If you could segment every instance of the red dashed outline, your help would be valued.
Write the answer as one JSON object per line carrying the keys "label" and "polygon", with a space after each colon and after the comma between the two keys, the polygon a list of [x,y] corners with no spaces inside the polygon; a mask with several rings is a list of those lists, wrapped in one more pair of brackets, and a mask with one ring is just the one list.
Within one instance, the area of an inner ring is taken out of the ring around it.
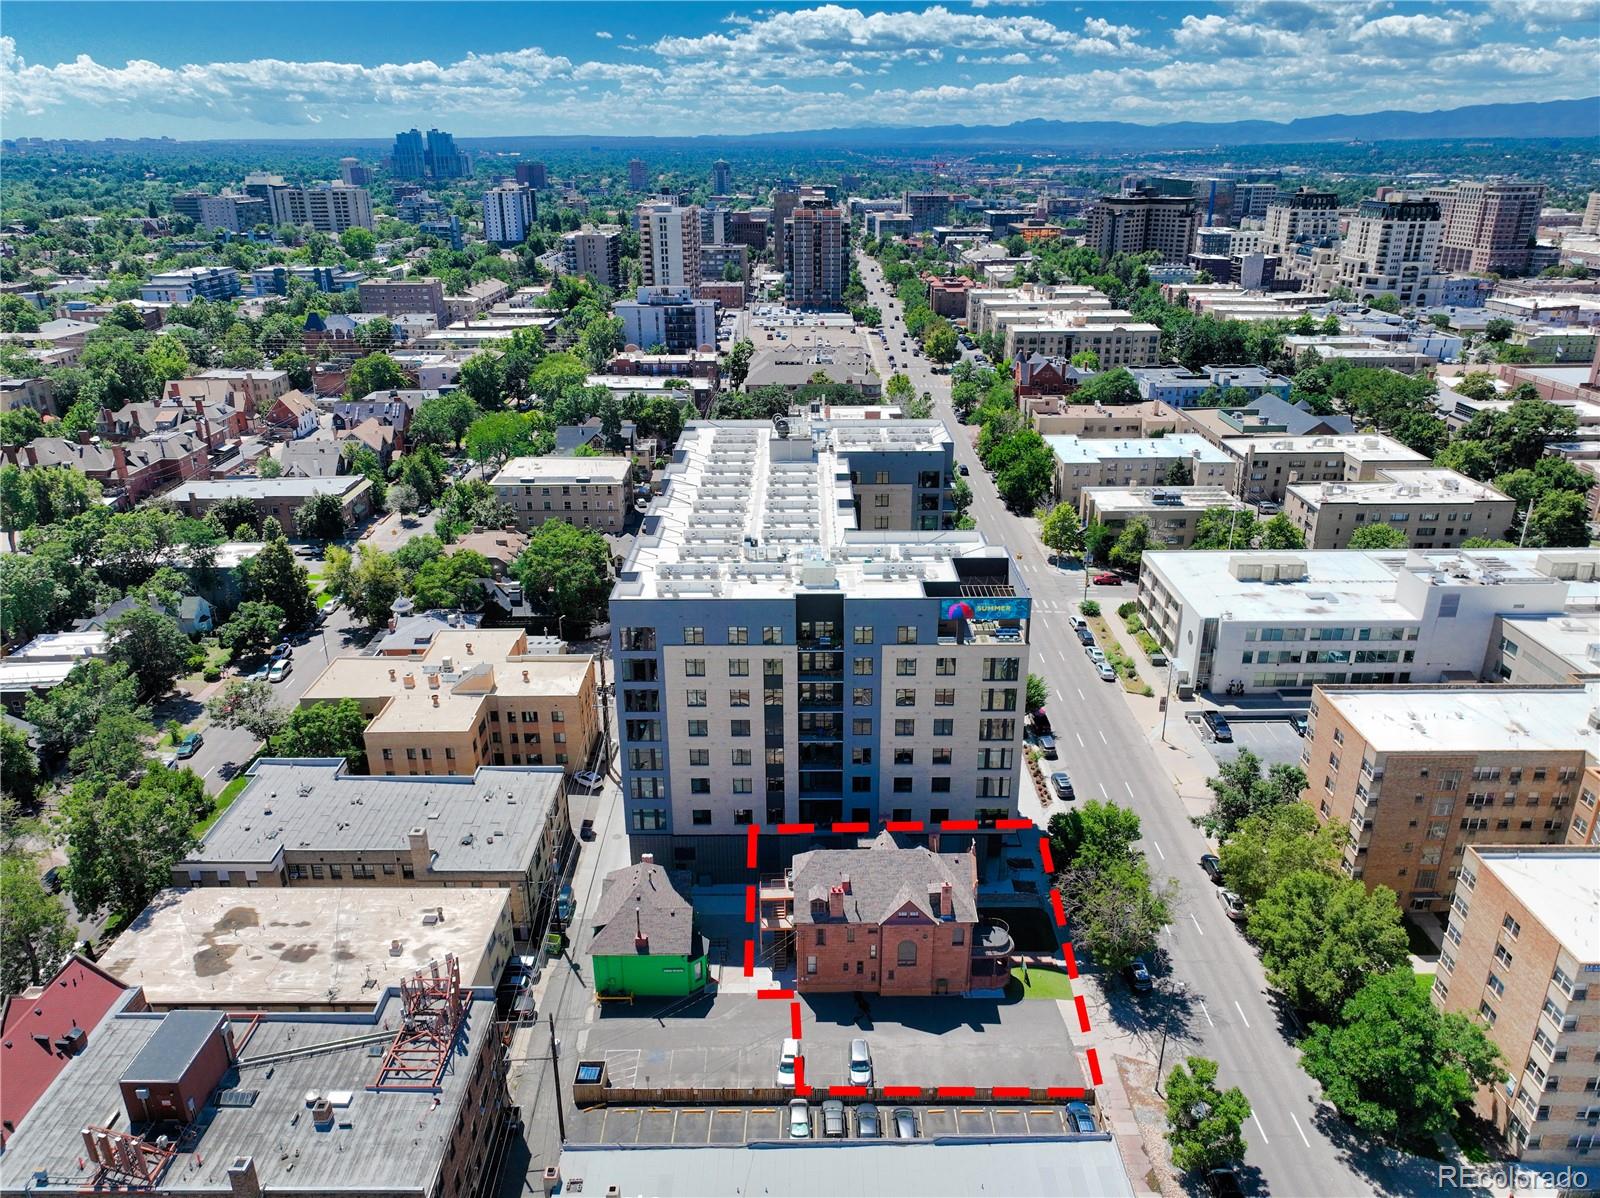
{"label": "red dashed outline", "polygon": [[[898,1085],[877,1088],[884,1099],[977,1099],[981,1088],[973,1086],[932,1086]],[[746,921],[750,926],[743,953],[743,977],[753,977],[757,943],[760,938],[758,881],[746,886]],[[1078,968],[1069,933],[1063,900],[1059,890],[1052,888],[1048,900],[1057,925],[1062,964],[1070,979],[1078,979]],[[789,1002],[791,1038],[803,1043],[802,1010],[794,989],[757,989],[756,999]],[[1035,1086],[993,1086],[986,1089],[991,1100],[1026,1100],[1037,1091]],[[765,830],[769,835],[813,835],[818,828],[814,823],[780,823]],[[750,825],[747,834],[746,868],[756,872],[761,826]],[[815,1088],[805,1081],[804,1053],[796,1055],[794,1093],[799,1097],[811,1097]],[[1096,1048],[1090,1047],[1084,1053],[1090,1080],[1096,1088],[1105,1084]],[[1085,1098],[1085,1087],[1045,1087],[1047,1100],[1071,1100]],[[884,821],[883,828],[890,832],[922,833],[932,827],[921,821]],[[833,821],[825,827],[834,834],[869,834],[869,823]],[[981,830],[976,820],[945,820],[936,825],[940,832],[975,832]],[[1074,994],[1074,1006],[1080,1031],[1087,1035],[1092,1029],[1084,995]],[[831,1085],[826,1089],[829,1097],[867,1097],[867,1086]],[[1018,818],[994,821],[993,831],[1026,830],[1036,827],[1030,820]],[[1041,864],[1047,875],[1055,872],[1047,835],[1039,835],[1038,848]]]}

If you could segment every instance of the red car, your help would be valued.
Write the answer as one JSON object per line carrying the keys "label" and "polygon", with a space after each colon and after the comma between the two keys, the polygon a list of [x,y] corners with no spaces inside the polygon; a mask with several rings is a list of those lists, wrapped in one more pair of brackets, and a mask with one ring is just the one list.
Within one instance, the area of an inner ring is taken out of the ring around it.
{"label": "red car", "polygon": [[1114,573],[1107,572],[1093,576],[1092,580],[1095,585],[1102,586],[1120,586],[1122,582],[1120,576]]}

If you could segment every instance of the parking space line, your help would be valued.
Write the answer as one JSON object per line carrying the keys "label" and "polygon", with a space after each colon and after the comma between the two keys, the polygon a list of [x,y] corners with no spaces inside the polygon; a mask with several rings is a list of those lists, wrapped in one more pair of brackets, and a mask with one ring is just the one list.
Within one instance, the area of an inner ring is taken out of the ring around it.
{"label": "parking space line", "polygon": [[1237,1000],[1234,1000],[1234,1004],[1247,1029],[1250,1028],[1249,1022]]}
{"label": "parking space line", "polygon": [[1152,838],[1151,843],[1162,860],[1166,860],[1165,855],[1158,842],[1153,839]]}
{"label": "parking space line", "polygon": [[1270,1141],[1261,1125],[1257,1116],[1252,1111],[1252,1120],[1255,1124],[1264,1144],[1270,1144]]}

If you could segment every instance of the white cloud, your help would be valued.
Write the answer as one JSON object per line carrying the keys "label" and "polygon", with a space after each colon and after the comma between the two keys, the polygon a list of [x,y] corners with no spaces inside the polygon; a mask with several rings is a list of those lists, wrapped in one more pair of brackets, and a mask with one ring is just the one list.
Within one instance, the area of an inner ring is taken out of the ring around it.
{"label": "white cloud", "polygon": [[613,35],[611,32],[603,30],[597,30],[595,33],[595,37],[605,40],[613,40]]}

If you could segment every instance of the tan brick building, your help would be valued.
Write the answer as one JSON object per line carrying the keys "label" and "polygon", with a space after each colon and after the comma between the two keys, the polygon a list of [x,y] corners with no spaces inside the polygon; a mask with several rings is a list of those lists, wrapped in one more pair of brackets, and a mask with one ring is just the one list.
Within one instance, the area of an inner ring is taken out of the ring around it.
{"label": "tan brick building", "polygon": [[1009,975],[1011,942],[1005,925],[979,922],[975,898],[977,879],[976,858],[969,854],[942,854],[922,847],[900,849],[886,832],[866,848],[816,851],[798,854],[785,878],[763,886],[764,929],[772,932],[779,959],[787,959],[792,944],[798,990],[813,993],[857,991],[902,996],[961,994],[977,989],[1000,989]]}
{"label": "tan brick building", "polygon": [[563,520],[577,527],[616,534],[622,532],[629,503],[628,486],[631,475],[631,460],[621,457],[546,456],[517,458],[507,462],[491,481],[497,499],[511,507],[520,530],[529,531],[552,519]]}
{"label": "tan brick building", "polygon": [[376,775],[469,776],[482,765],[557,766],[568,772],[590,768],[600,734],[594,659],[587,655],[531,653],[525,630],[444,627],[435,632],[423,652],[401,657],[353,655],[335,658],[301,697],[300,706],[356,698],[369,721],[365,734],[369,771]]}
{"label": "tan brick building", "polygon": [[1600,756],[1600,730],[1592,720],[1600,686],[1524,687],[1444,684],[1316,687],[1302,761],[1310,782],[1302,797],[1325,822],[1350,829],[1342,865],[1349,876],[1393,889],[1404,909],[1444,912],[1466,851],[1474,845],[1558,845],[1566,841],[1587,767]]}
{"label": "tan brick building", "polygon": [[1283,512],[1304,533],[1307,550],[1346,549],[1357,531],[1372,524],[1388,527],[1403,533],[1410,547],[1422,549],[1451,549],[1472,538],[1502,538],[1512,529],[1516,501],[1491,486],[1447,469],[1376,470],[1374,480],[1361,482],[1307,482],[1287,486]]}
{"label": "tan brick building", "polygon": [[1508,1152],[1527,1162],[1574,1162],[1600,1146],[1600,1105],[1596,1063],[1600,1058],[1600,848],[1549,847],[1531,848],[1469,847],[1464,857],[1433,989],[1434,1002],[1442,1009],[1476,1019],[1503,1054],[1510,1081],[1480,1090],[1475,1106],[1504,1135]]}

